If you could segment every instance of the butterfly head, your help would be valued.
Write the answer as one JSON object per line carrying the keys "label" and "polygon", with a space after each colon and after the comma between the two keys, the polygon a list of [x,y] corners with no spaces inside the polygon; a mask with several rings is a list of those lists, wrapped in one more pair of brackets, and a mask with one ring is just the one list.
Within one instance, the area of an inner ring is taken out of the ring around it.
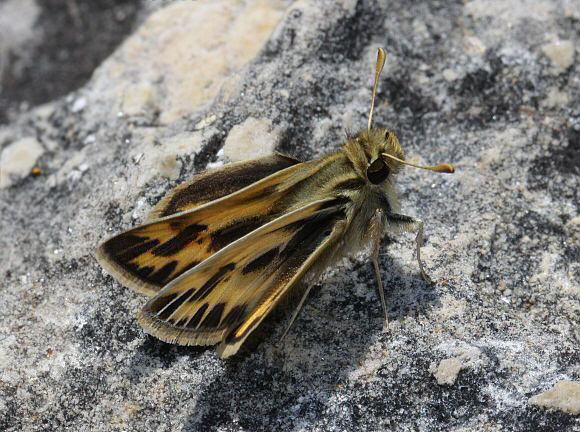
{"label": "butterfly head", "polygon": [[399,172],[405,159],[404,153],[395,134],[387,129],[374,129],[364,130],[353,136],[349,136],[347,142],[345,150],[360,176],[367,179],[372,184],[381,184],[391,176]]}

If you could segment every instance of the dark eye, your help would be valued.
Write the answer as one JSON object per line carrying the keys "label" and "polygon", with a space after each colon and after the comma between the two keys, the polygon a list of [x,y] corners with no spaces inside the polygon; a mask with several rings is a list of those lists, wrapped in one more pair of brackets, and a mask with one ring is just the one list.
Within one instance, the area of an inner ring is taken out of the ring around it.
{"label": "dark eye", "polygon": [[384,181],[387,177],[389,173],[389,169],[385,162],[380,159],[378,159],[371,163],[371,164],[367,169],[367,177],[369,181],[373,184],[378,184]]}

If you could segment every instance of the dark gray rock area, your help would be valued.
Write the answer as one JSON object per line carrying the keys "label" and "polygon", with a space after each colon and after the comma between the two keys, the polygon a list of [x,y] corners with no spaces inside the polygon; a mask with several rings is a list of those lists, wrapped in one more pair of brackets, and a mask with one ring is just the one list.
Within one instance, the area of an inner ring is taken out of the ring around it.
{"label": "dark gray rock area", "polygon": [[[207,1],[123,3],[124,26],[102,25],[128,37],[86,45],[86,55],[70,58],[84,67],[118,43],[85,84],[67,87],[65,74],[59,86],[69,92],[45,102],[22,82],[17,94],[26,101],[13,104],[2,92],[0,138],[0,430],[311,431],[391,430],[396,431],[580,431],[580,61],[580,4],[578,0],[462,1]],[[183,347],[166,344],[144,333],[135,317],[147,299],[116,282],[96,262],[93,249],[107,237],[140,224],[165,193],[203,169],[279,151],[307,160],[339,149],[347,132],[366,128],[378,46],[388,51],[374,113],[374,126],[387,126],[398,136],[408,161],[428,165],[451,163],[455,174],[439,174],[407,167],[396,178],[403,213],[425,220],[423,263],[434,284],[425,285],[416,262],[414,233],[387,233],[379,255],[391,329],[386,334],[372,266],[366,255],[348,257],[326,272],[284,340],[277,344],[293,310],[279,310],[270,316],[233,357],[220,360],[212,347]],[[29,40],[42,47],[39,5],[32,1],[3,0],[0,11],[0,77],[15,76],[11,58],[30,64]],[[6,24],[16,22],[15,3],[27,8],[27,32]],[[32,73],[38,93],[47,94],[40,77]]]}

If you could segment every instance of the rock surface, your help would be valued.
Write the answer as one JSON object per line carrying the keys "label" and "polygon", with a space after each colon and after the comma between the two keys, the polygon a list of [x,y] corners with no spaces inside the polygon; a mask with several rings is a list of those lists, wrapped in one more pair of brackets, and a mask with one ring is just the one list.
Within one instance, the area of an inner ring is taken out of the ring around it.
{"label": "rock surface", "polygon": [[[33,136],[37,171],[10,176],[0,194],[0,430],[187,430],[580,430],[577,390],[565,393],[565,403],[539,396],[562,381],[575,390],[580,380],[580,69],[579,59],[580,3],[576,0],[503,2],[484,0],[457,2],[221,1],[165,2],[141,10],[131,35],[97,68],[88,83],[60,99],[1,115],[0,151]],[[346,131],[366,127],[377,47],[386,47],[387,60],[379,88],[373,123],[395,131],[410,162],[425,164],[452,163],[457,173],[444,176],[408,167],[397,177],[403,212],[425,220],[423,261],[435,284],[425,285],[415,262],[414,234],[388,235],[380,253],[380,266],[388,301],[390,332],[385,333],[373,272],[367,258],[348,258],[328,271],[284,340],[276,345],[291,313],[274,313],[234,357],[220,361],[213,348],[170,346],[142,333],[135,316],[146,300],[113,280],[97,265],[92,251],[101,240],[144,221],[149,209],[170,189],[206,167],[257,156],[277,142],[275,149],[306,160],[339,148]],[[230,134],[249,141],[259,131],[267,135],[245,152],[233,144]],[[0,71],[13,71],[3,51],[27,49],[22,41],[0,48]],[[46,17],[29,1],[22,3],[36,15]],[[26,32],[26,40],[42,41],[41,35]]]}

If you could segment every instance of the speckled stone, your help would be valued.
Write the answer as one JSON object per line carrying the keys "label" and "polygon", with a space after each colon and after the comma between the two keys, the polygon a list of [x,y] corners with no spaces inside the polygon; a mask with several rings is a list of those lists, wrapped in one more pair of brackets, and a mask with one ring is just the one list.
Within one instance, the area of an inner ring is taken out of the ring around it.
{"label": "speckled stone", "polygon": [[[154,431],[533,430],[580,430],[580,418],[556,403],[535,405],[529,401],[563,381],[580,382],[580,65],[576,55],[568,67],[557,71],[541,47],[560,39],[578,47],[578,17],[568,1],[373,2],[300,0],[300,2],[221,1],[149,2],[135,21],[133,33],[96,69],[89,83],[47,104],[23,110],[0,128],[0,151],[20,137],[33,136],[46,150],[39,162],[40,174],[25,177],[0,192],[0,430]],[[147,300],[114,281],[97,265],[93,253],[98,242],[145,220],[148,210],[170,189],[204,168],[229,162],[224,146],[229,138],[255,121],[270,135],[255,147],[248,147],[246,158],[256,157],[267,146],[306,160],[339,148],[346,130],[366,128],[377,48],[386,47],[387,60],[378,91],[373,124],[390,128],[398,137],[409,161],[424,164],[453,163],[456,174],[444,175],[407,167],[397,177],[403,212],[425,220],[423,262],[434,283],[426,286],[416,265],[414,234],[392,234],[384,240],[379,257],[391,327],[386,334],[372,267],[364,257],[347,258],[327,272],[284,340],[276,345],[291,313],[282,311],[267,319],[236,356],[220,361],[212,347],[173,347],[144,334],[135,316]],[[453,366],[448,379],[437,380],[438,366]]]}

